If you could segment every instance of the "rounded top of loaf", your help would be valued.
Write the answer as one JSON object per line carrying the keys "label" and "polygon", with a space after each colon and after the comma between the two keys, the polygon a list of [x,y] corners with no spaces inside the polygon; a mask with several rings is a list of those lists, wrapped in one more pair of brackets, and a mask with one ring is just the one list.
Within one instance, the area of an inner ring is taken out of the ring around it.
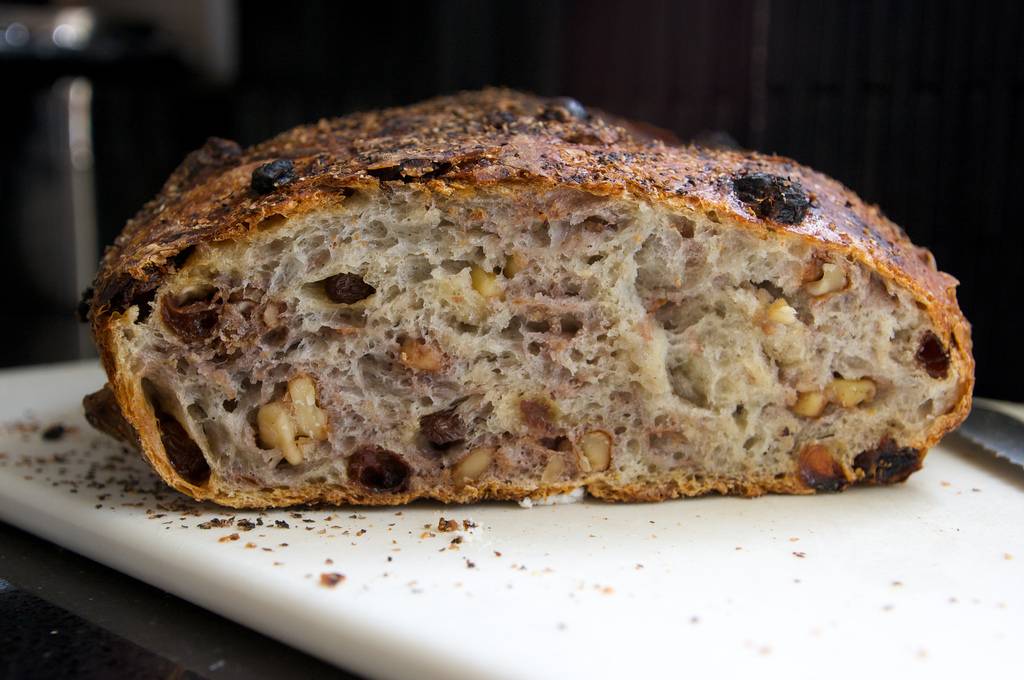
{"label": "rounded top of loaf", "polygon": [[502,190],[573,188],[593,194],[679,204],[766,232],[788,232],[855,259],[911,290],[942,330],[956,329],[959,342],[970,343],[966,323],[955,301],[956,279],[937,270],[931,253],[912,244],[901,229],[838,182],[786,158],[749,152],[675,144],[669,133],[592,110],[569,98],[544,98],[504,89],[488,89],[432,99],[415,105],[354,114],[297,127],[245,150],[233,141],[213,138],[183,161],[156,196],[131,219],[104,257],[93,288],[84,300],[94,320],[147,299],[163,279],[183,264],[191,247],[200,243],[242,238],[265,219],[301,213],[337,202],[356,189],[373,189],[391,182],[420,183],[436,191]]}

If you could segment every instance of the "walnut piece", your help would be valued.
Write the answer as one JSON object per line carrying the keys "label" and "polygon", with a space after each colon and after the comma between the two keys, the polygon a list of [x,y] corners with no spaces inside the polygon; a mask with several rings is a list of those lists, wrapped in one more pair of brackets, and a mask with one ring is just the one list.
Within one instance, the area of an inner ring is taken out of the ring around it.
{"label": "walnut piece", "polygon": [[564,475],[566,467],[565,462],[562,456],[557,454],[550,457],[542,473],[541,480],[543,484],[550,484],[558,480]]}
{"label": "walnut piece", "polygon": [[846,274],[840,266],[830,263],[824,263],[822,266],[822,276],[818,280],[809,282],[804,285],[805,290],[812,296],[818,297],[841,290],[847,286],[847,279]]}
{"label": "walnut piece", "polygon": [[458,482],[465,483],[475,480],[480,477],[491,464],[495,451],[493,447],[479,447],[473,449],[461,460],[454,466],[454,477]]}
{"label": "walnut piece", "polygon": [[470,274],[473,288],[484,298],[488,300],[501,298],[503,294],[501,286],[498,282],[498,277],[493,273],[487,271],[473,264]]}
{"label": "walnut piece", "polygon": [[791,325],[797,321],[797,313],[795,309],[789,305],[787,301],[783,298],[778,298],[768,306],[766,313],[766,318],[769,322],[782,325]]}
{"label": "walnut piece", "polygon": [[845,379],[837,378],[830,383],[827,391],[832,401],[846,408],[851,408],[872,400],[877,390],[875,383],[869,379]]}
{"label": "walnut piece", "polygon": [[796,402],[791,409],[793,413],[800,416],[810,418],[816,418],[821,415],[828,403],[828,398],[822,391],[810,391],[808,392],[800,392]]}
{"label": "walnut piece", "polygon": [[443,356],[441,352],[421,339],[407,338],[401,342],[399,358],[401,362],[408,367],[417,370],[432,372],[440,370],[443,364]]}
{"label": "walnut piece", "polygon": [[264,447],[278,449],[290,464],[295,465],[302,463],[305,457],[304,450],[308,448],[313,441],[322,441],[327,439],[327,422],[326,415],[316,403],[316,388],[312,378],[306,375],[299,375],[289,381],[286,393],[280,400],[271,402],[261,407],[256,415],[260,442]]}
{"label": "walnut piece", "polygon": [[612,440],[611,436],[605,432],[596,430],[584,434],[579,441],[579,445],[585,460],[590,465],[590,470],[596,472],[605,470],[609,467],[611,458]]}

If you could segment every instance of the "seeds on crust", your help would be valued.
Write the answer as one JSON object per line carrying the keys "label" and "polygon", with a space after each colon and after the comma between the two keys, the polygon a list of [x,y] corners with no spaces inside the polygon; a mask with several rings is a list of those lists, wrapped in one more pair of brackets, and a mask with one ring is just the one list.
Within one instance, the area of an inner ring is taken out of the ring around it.
{"label": "seeds on crust", "polygon": [[349,480],[354,480],[369,490],[380,492],[398,492],[405,489],[411,475],[411,467],[399,454],[377,446],[365,446],[358,449],[350,455],[346,466]]}
{"label": "seeds on crust", "polygon": [[322,283],[325,294],[332,302],[343,304],[353,304],[371,296],[377,291],[374,287],[365,282],[363,278],[357,274],[351,273],[340,273],[324,279]]}
{"label": "seeds on crust", "polygon": [[257,424],[260,443],[263,447],[278,449],[290,464],[295,465],[302,463],[305,458],[304,450],[315,441],[327,440],[327,425],[326,414],[317,406],[316,387],[311,378],[305,375],[300,375],[289,381],[286,395],[280,400],[271,402],[261,407],[257,414]]}

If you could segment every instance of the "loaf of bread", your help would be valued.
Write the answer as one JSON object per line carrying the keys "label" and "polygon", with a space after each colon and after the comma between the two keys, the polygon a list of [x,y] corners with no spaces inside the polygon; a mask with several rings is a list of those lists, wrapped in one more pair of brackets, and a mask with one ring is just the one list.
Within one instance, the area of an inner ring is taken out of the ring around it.
{"label": "loaf of bread", "polygon": [[195,498],[237,507],[266,507],[305,503],[397,504],[424,497],[448,502],[545,497],[573,492],[611,500],[650,501],[703,494],[811,493],[907,479],[936,441],[966,417],[974,374],[969,327],[955,301],[956,282],[875,207],[866,205],[842,185],[783,157],[666,143],[655,130],[588,110],[573,99],[545,99],[504,90],[486,90],[302,126],[248,149],[217,138],[189,156],[107,251],[86,307],[110,384],[85,402],[91,423],[137,446],[168,484]]}

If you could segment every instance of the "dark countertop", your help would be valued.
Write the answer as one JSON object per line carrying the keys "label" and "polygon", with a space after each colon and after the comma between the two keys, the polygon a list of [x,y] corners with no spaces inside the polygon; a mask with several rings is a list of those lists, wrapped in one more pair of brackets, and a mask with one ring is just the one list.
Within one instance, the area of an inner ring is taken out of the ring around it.
{"label": "dark countertop", "polygon": [[309,677],[354,680],[352,675],[165,592],[10,526],[0,521],[0,638],[3,642],[0,657],[0,679],[121,678],[145,679],[158,678],[229,680]]}

